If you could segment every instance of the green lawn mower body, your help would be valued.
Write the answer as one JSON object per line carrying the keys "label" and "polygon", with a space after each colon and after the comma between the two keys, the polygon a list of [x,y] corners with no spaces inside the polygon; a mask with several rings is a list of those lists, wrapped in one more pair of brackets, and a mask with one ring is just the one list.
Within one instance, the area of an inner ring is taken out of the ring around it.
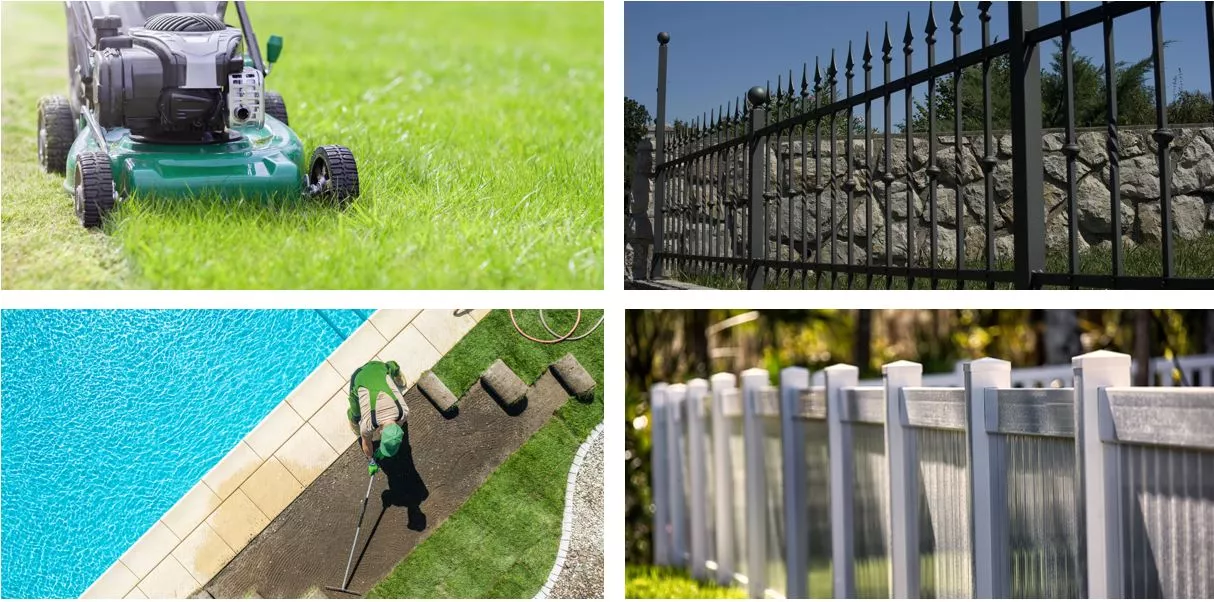
{"label": "green lawn mower body", "polygon": [[297,134],[289,127],[285,100],[264,88],[264,80],[281,51],[282,39],[273,35],[268,42],[268,61],[264,61],[243,2],[235,2],[241,27],[224,24],[227,2],[67,2],[70,96],[43,97],[38,110],[38,157],[46,172],[64,174],[63,186],[74,201],[76,215],[84,227],[98,227],[116,204],[131,197],[181,199],[213,198],[276,201],[313,197],[341,206],[359,195],[357,167],[351,151],[339,145],[318,146],[309,158]]}
{"label": "green lawn mower body", "polygon": [[241,136],[233,141],[201,145],[160,144],[133,139],[128,128],[117,128],[104,131],[108,152],[102,149],[86,127],[82,128],[68,154],[64,187],[69,194],[73,193],[75,185],[76,157],[85,152],[106,152],[110,157],[113,184],[120,198],[126,198],[135,192],[143,196],[186,199],[214,195],[264,200],[301,198],[306,186],[304,145],[289,127],[271,116],[267,116],[263,125],[233,128]]}

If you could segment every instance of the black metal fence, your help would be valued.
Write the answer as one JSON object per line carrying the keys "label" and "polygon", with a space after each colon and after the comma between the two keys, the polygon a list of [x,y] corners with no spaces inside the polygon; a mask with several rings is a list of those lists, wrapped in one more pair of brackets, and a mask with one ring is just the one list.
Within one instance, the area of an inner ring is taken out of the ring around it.
{"label": "black metal fence", "polygon": [[[997,288],[1001,287],[1214,288],[1214,257],[1176,269],[1172,182],[1177,131],[1169,128],[1161,5],[1157,2],[1112,2],[1074,14],[1062,1],[1059,19],[1041,26],[1036,2],[1009,2],[1007,37],[992,42],[990,2],[979,2],[977,17],[981,48],[962,54],[961,35],[968,19],[955,1],[949,17],[953,56],[937,63],[937,25],[931,9],[921,42],[926,51],[926,66],[916,71],[913,58],[917,43],[909,15],[900,48],[906,76],[890,78],[896,51],[887,25],[876,56],[867,38],[856,64],[850,44],[840,70],[836,57],[801,68],[799,91],[792,72],[778,78],[776,88],[755,86],[746,95],[672,131],[657,127],[654,163],[654,249],[652,274],[756,288]],[[1107,237],[1094,246],[1080,233],[1081,211],[1077,186],[1094,169],[1082,163],[1076,113],[1072,33],[1090,26],[1103,28],[1106,130],[1099,177],[1108,190]],[[1138,11],[1149,11],[1156,117],[1154,128],[1139,137],[1118,124],[1114,19]],[[1127,270],[1121,175],[1124,139],[1132,139],[1147,161],[1153,152],[1158,171],[1158,216],[1132,225],[1149,233],[1150,243],[1129,250],[1150,255],[1151,271]],[[1052,135],[1062,155],[1056,165],[1058,185],[1046,182],[1043,166],[1041,47],[1054,39],[1060,40],[1066,130]],[[963,132],[963,104],[979,100],[963,97],[963,77],[973,77],[973,67],[981,69],[981,132]],[[670,36],[659,33],[657,124],[666,124],[666,62]],[[992,124],[992,97],[1010,93],[1010,131],[998,135]],[[952,93],[951,132],[936,132],[940,78]],[[926,131],[914,131],[915,87],[926,85]],[[1213,83],[1214,79],[1214,3],[1203,4]],[[999,61],[1010,71],[1010,90],[992,89],[992,66]],[[898,100],[905,103],[906,124],[902,132],[891,131],[891,106]],[[884,133],[870,127],[875,102],[884,110]],[[874,61],[884,74],[879,85],[873,83]],[[1057,228],[1047,235],[1047,216]]]}

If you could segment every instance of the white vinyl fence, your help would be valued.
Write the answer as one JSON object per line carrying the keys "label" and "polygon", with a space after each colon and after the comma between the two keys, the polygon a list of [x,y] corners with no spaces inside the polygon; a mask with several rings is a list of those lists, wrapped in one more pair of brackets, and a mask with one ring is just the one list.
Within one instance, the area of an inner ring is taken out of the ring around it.
{"label": "white vinyl fence", "polygon": [[1159,386],[1130,388],[1132,364],[1128,355],[1096,351],[1075,358],[1065,375],[1053,367],[1019,371],[1000,359],[982,359],[962,364],[958,374],[924,376],[920,364],[900,360],[884,366],[881,384],[860,384],[856,367],[837,364],[815,374],[797,367],[783,369],[774,388],[766,369],[651,387],[655,563],[687,567],[696,578],[744,586],[751,597],[833,598],[1039,598],[1214,598],[1214,355],[1179,359],[1187,387],[1172,387],[1173,361],[1156,359],[1151,367]]}

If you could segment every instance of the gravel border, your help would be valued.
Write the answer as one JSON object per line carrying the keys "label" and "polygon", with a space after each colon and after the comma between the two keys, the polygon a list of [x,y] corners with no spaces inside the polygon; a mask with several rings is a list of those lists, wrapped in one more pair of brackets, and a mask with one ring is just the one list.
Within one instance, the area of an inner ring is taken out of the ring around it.
{"label": "gravel border", "polygon": [[600,423],[578,449],[567,480],[565,512],[562,523],[562,535],[556,560],[547,580],[535,597],[539,599],[551,598],[568,599],[603,598],[603,495],[604,465],[602,423]]}

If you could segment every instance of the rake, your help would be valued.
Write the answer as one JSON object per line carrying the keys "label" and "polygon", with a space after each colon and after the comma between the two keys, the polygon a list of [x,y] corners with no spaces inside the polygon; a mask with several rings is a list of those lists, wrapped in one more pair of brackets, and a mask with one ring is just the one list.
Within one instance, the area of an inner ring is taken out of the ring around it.
{"label": "rake", "polygon": [[327,590],[339,592],[361,597],[363,594],[347,589],[349,584],[353,554],[360,536],[362,523],[368,503],[370,491],[376,475],[372,474],[369,481],[367,491],[364,497],[353,542],[352,543],[346,569],[341,587],[325,586]]}

